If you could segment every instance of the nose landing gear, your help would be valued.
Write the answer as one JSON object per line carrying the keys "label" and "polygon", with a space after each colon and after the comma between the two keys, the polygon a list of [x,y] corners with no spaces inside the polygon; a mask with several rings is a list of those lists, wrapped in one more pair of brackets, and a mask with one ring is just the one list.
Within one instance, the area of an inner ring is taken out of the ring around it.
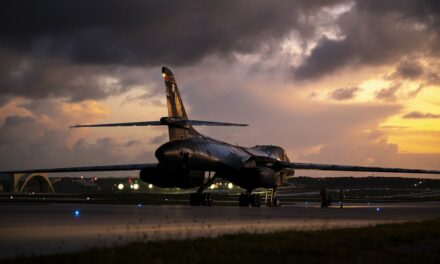
{"label": "nose landing gear", "polygon": [[266,206],[277,207],[281,206],[281,205],[280,201],[276,195],[276,189],[268,188],[266,191],[265,202],[268,205]]}

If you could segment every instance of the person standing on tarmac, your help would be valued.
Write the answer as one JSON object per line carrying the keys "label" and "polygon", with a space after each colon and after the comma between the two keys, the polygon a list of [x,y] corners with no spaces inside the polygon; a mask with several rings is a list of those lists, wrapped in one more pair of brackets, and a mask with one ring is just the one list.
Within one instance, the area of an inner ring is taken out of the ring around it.
{"label": "person standing on tarmac", "polygon": [[343,189],[340,189],[339,196],[339,200],[340,208],[343,208],[343,202],[344,198]]}
{"label": "person standing on tarmac", "polygon": [[321,204],[321,208],[327,208],[328,206],[327,193],[325,188],[321,187],[320,192]]}

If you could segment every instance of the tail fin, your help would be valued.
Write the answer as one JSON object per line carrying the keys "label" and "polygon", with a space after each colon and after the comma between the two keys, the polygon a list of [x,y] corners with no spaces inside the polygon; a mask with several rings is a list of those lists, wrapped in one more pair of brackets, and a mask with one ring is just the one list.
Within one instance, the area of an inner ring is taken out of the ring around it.
{"label": "tail fin", "polygon": [[[181,119],[188,120],[188,117],[185,110],[177,85],[175,78],[171,70],[166,67],[162,67],[162,75],[165,83],[166,95],[167,99],[168,117]],[[200,134],[190,125],[185,125],[185,127],[183,128],[172,126],[168,126],[169,130],[169,140],[171,141],[184,139],[195,136]]]}
{"label": "tail fin", "polygon": [[168,113],[168,117],[172,117],[182,119],[188,119],[177,85],[176,81],[173,74],[170,69],[166,67],[162,67],[162,74],[165,84],[167,100]]}
{"label": "tail fin", "polygon": [[116,123],[76,125],[70,127],[72,128],[89,127],[115,127],[138,126],[168,126],[169,132],[169,140],[171,141],[180,140],[193,137],[202,136],[192,126],[247,126],[247,124],[242,124],[221,122],[211,121],[189,120],[184,107],[173,73],[168,68],[164,67],[162,69],[162,75],[164,79],[167,99],[168,117],[163,117],[158,121],[146,121],[134,122]]}

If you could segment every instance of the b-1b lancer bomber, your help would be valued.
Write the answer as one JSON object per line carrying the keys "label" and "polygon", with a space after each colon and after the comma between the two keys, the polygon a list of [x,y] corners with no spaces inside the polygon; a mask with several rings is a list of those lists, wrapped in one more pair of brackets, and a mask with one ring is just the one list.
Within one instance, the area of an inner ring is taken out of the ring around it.
{"label": "b-1b lancer bomber", "polygon": [[169,141],[158,148],[155,152],[157,163],[59,168],[7,171],[1,173],[33,173],[105,171],[139,170],[140,180],[161,187],[167,188],[176,187],[185,189],[198,187],[197,192],[190,195],[190,204],[208,206],[212,204],[212,196],[208,193],[204,193],[205,188],[211,185],[214,179],[219,178],[228,181],[246,190],[239,197],[239,206],[260,206],[260,195],[252,192],[257,188],[272,189],[269,205],[278,205],[279,201],[276,195],[276,189],[284,184],[287,178],[293,176],[295,169],[343,171],[380,172],[399,173],[440,174],[439,170],[430,170],[374,167],[325,164],[301,163],[290,162],[283,148],[269,145],[258,145],[254,147],[248,147],[236,146],[207,137],[196,131],[195,126],[248,126],[244,124],[239,124],[188,119],[177,85],[176,80],[171,70],[163,66],[162,73],[165,85],[168,112],[168,116],[155,121],[102,124],[76,125],[72,127],[110,127],[133,126],[168,126],[169,136]]}

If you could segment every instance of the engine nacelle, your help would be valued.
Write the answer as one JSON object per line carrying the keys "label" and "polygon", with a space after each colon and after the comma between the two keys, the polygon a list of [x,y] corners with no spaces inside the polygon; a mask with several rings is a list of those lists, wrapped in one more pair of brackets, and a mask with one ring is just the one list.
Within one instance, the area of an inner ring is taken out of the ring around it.
{"label": "engine nacelle", "polygon": [[258,178],[259,178],[258,185],[265,188],[275,188],[281,185],[281,179],[280,175],[273,170],[273,169],[265,167],[257,167],[258,172],[257,170]]}
{"label": "engine nacelle", "polygon": [[282,178],[281,174],[270,168],[266,167],[254,167],[247,170],[241,173],[237,174],[232,174],[228,173],[220,176],[224,177],[234,184],[246,189],[265,188],[275,188],[281,186],[282,182]]}
{"label": "engine nacelle", "polygon": [[156,186],[164,188],[175,188],[173,187],[182,188],[192,188],[197,187],[203,185],[206,180],[206,173],[203,171],[191,171],[180,169],[180,170],[164,168],[159,166],[155,168],[148,168],[140,170],[140,179],[145,182],[150,183]]}

